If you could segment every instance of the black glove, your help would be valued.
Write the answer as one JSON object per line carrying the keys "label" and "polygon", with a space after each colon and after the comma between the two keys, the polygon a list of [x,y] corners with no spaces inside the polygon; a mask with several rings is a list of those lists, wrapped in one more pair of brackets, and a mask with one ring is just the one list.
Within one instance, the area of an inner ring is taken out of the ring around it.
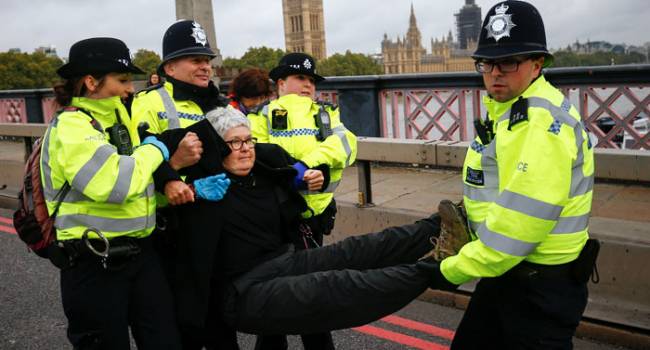
{"label": "black glove", "polygon": [[458,287],[458,285],[452,283],[447,280],[441,272],[440,267],[440,263],[436,261],[431,257],[428,257],[417,262],[417,265],[423,268],[430,270],[432,275],[429,287],[432,289],[436,289],[446,291],[455,291]]}

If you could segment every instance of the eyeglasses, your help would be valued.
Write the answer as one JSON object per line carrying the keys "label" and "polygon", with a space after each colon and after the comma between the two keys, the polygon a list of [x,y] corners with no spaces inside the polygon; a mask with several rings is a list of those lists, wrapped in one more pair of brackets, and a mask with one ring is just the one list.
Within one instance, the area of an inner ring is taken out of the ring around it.
{"label": "eyeglasses", "polygon": [[257,143],[257,139],[253,137],[245,140],[236,139],[228,141],[225,141],[230,147],[233,150],[240,150],[243,146],[245,143],[247,147],[252,148]]}
{"label": "eyeglasses", "polygon": [[479,61],[475,62],[475,67],[478,73],[491,73],[496,65],[501,73],[506,73],[517,72],[519,65],[529,59],[528,56],[524,58],[510,58],[502,60],[496,61]]}

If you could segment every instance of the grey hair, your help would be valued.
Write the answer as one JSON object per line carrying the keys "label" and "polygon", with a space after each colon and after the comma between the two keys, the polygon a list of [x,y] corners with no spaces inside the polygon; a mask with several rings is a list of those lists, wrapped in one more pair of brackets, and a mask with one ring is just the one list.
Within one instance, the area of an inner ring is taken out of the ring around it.
{"label": "grey hair", "polygon": [[228,130],[236,127],[243,126],[250,129],[250,123],[246,116],[238,110],[237,110],[229,106],[224,108],[223,107],[214,109],[210,111],[206,114],[206,117],[209,121],[219,136],[223,138]]}

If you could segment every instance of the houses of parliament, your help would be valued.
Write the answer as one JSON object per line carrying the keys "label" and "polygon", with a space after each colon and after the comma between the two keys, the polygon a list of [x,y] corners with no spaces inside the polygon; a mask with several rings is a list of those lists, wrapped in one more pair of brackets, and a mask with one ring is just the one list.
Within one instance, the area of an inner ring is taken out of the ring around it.
{"label": "houses of parliament", "polygon": [[421,34],[418,28],[414,10],[412,4],[408,30],[405,36],[392,42],[385,33],[382,43],[382,60],[385,74],[424,73],[459,71],[474,71],[474,62],[469,56],[475,51],[481,26],[481,9],[476,5],[474,0],[466,0],[465,4],[456,15],[458,37],[455,41],[450,30],[446,37],[430,40],[431,53],[427,53],[422,40]]}

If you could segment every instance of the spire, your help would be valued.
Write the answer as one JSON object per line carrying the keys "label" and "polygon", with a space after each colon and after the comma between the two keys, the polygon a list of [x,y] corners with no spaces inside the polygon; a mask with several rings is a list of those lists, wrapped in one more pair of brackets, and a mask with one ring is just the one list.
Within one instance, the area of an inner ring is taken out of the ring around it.
{"label": "spire", "polygon": [[415,16],[414,11],[413,3],[411,3],[410,21],[410,27],[417,27],[416,20]]}

